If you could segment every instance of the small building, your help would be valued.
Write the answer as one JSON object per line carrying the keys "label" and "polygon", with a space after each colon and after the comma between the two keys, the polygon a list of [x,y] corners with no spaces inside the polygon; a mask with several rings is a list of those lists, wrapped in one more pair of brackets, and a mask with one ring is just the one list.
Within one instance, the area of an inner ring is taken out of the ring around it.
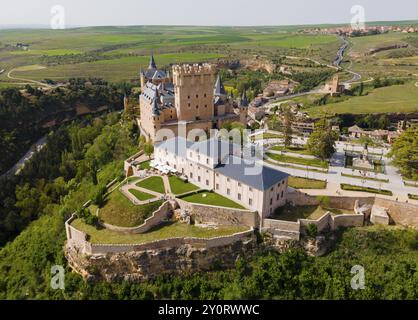
{"label": "small building", "polygon": [[340,84],[339,77],[339,76],[337,73],[333,78],[331,82],[327,83],[325,86],[325,91],[331,95],[332,96],[338,96],[345,91],[345,86],[342,84]]}
{"label": "small building", "polygon": [[258,212],[262,219],[274,213],[277,208],[285,205],[286,201],[288,185],[288,174],[263,165],[258,162],[243,157],[240,145],[227,142],[218,138],[213,138],[199,142],[192,142],[181,137],[177,137],[155,144],[154,159],[159,163],[167,165],[178,171],[187,180],[203,189],[216,192],[240,204],[247,209]]}

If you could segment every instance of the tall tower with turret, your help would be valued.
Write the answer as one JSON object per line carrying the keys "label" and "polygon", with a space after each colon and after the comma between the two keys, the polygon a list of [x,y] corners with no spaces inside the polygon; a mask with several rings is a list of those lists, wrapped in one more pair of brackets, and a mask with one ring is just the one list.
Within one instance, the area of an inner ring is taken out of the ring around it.
{"label": "tall tower with turret", "polygon": [[173,78],[175,98],[175,106],[177,113],[178,120],[182,121],[211,120],[214,115],[214,94],[213,85],[215,81],[215,70],[211,65],[207,64],[200,65],[196,64],[192,65],[177,65],[173,66]]}

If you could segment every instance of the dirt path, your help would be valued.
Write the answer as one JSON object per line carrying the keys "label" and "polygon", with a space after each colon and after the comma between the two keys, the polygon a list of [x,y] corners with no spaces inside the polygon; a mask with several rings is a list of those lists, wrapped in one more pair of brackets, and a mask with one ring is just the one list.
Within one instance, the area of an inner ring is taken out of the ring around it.
{"label": "dirt path", "polygon": [[7,75],[8,78],[13,80],[22,81],[26,83],[39,85],[45,87],[49,88],[53,88],[54,87],[50,85],[42,82],[30,79],[29,79],[14,77],[12,75],[13,72],[16,71],[16,68],[14,68],[10,70]]}

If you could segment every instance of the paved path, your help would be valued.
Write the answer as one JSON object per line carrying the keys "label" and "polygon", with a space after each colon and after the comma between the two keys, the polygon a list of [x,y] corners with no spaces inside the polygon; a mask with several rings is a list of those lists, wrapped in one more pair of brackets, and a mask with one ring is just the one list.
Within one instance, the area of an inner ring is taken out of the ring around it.
{"label": "paved path", "polygon": [[[315,195],[335,195],[337,194],[347,196],[373,196],[372,193],[353,192],[341,190],[340,185],[341,183],[364,187],[369,187],[379,189],[389,190],[393,192],[393,196],[389,196],[377,195],[379,197],[413,203],[418,204],[418,201],[414,200],[408,199],[408,194],[418,194],[418,188],[405,186],[397,168],[390,164],[390,159],[385,157],[388,150],[379,148],[369,148],[369,152],[378,153],[383,153],[382,159],[385,163],[386,174],[365,173],[358,170],[346,169],[344,158],[346,149],[358,151],[362,150],[362,146],[352,146],[348,147],[346,143],[338,142],[336,146],[337,151],[330,160],[330,165],[328,173],[323,172],[311,171],[306,170],[306,167],[296,168],[290,168],[279,164],[275,164],[264,162],[264,165],[275,168],[294,176],[320,180],[329,182],[326,190],[303,190],[304,192]],[[389,180],[389,182],[378,181],[342,176],[342,174],[361,176],[365,174],[368,178],[375,178],[385,180]]]}
{"label": "paved path", "polygon": [[[136,205],[142,205],[151,203],[159,200],[162,196],[162,194],[157,193],[150,190],[139,187],[133,184],[129,184],[121,187],[121,191],[130,201]],[[133,189],[155,196],[155,198],[150,199],[143,201],[141,201],[135,197],[132,193],[129,192],[130,189]]]}

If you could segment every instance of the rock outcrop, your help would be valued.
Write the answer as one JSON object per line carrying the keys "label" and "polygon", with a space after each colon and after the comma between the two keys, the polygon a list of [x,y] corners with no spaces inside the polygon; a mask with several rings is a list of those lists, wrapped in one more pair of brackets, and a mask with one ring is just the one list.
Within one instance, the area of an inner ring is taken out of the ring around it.
{"label": "rock outcrop", "polygon": [[80,274],[89,281],[116,281],[120,280],[133,281],[140,281],[146,279],[154,278],[159,275],[170,274],[185,274],[202,271],[209,271],[221,267],[224,269],[233,268],[237,259],[241,256],[248,256],[252,254],[256,248],[255,236],[250,239],[245,241],[239,241],[226,246],[211,248],[198,248],[188,245],[184,245],[176,248],[172,248],[144,251],[124,253],[118,253],[103,255],[87,255],[83,254],[73,247],[69,246],[65,246],[65,254],[69,263],[73,270]]}

